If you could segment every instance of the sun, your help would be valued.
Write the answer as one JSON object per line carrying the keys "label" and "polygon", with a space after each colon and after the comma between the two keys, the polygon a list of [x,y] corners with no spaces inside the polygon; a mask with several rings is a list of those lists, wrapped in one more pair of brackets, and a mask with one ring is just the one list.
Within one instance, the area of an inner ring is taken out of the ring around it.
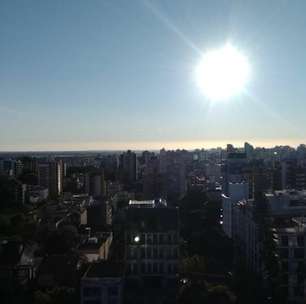
{"label": "sun", "polygon": [[250,76],[250,65],[246,56],[236,48],[230,44],[226,44],[225,46],[219,49],[210,50],[204,53],[195,70],[195,79],[198,86],[205,96],[210,100],[226,100],[241,93],[249,80]]}

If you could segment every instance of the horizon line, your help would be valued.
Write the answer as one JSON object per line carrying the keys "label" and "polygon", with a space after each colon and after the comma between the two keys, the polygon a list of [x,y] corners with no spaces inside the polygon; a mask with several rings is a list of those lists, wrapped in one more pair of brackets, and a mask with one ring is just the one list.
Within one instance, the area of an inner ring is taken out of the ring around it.
{"label": "horizon line", "polygon": [[219,140],[197,141],[186,141],[150,142],[112,142],[104,143],[100,142],[76,143],[62,144],[64,143],[56,144],[45,144],[26,146],[9,145],[5,147],[0,147],[0,153],[15,153],[46,152],[97,152],[102,151],[117,152],[129,150],[138,151],[158,151],[162,149],[171,150],[180,150],[213,149],[221,148],[225,149],[227,144],[231,144],[235,147],[242,148],[246,142],[250,144],[255,148],[273,148],[279,146],[289,146],[295,148],[302,144],[306,141],[301,139],[265,140],[255,140],[250,139],[248,140]]}

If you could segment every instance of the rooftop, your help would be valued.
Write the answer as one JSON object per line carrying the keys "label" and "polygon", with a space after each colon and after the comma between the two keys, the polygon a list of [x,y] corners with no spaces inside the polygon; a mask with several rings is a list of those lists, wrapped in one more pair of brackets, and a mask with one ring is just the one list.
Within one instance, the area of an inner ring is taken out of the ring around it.
{"label": "rooftop", "polygon": [[106,240],[111,236],[110,233],[106,233],[102,236],[96,237],[95,236],[87,238],[80,246],[79,249],[82,250],[92,250],[99,249]]}
{"label": "rooftop", "polygon": [[91,278],[116,277],[122,277],[124,276],[125,268],[123,263],[119,262],[104,261],[100,261],[100,262],[90,264],[90,265],[84,276],[84,277]]}
{"label": "rooftop", "polygon": [[129,207],[134,207],[143,208],[147,207],[148,208],[165,207],[167,207],[167,203],[166,200],[161,199],[157,199],[155,200],[130,200],[129,203]]}
{"label": "rooftop", "polygon": [[174,230],[178,229],[179,221],[178,217],[178,213],[179,209],[177,208],[172,208],[166,207],[168,208],[127,208],[125,213],[126,217],[126,222],[128,229],[132,230],[145,231],[161,231]]}
{"label": "rooftop", "polygon": [[283,196],[296,197],[305,198],[306,200],[306,190],[299,190],[291,189],[288,189],[284,190],[279,190],[275,191],[272,193],[267,193],[266,196],[267,197]]}

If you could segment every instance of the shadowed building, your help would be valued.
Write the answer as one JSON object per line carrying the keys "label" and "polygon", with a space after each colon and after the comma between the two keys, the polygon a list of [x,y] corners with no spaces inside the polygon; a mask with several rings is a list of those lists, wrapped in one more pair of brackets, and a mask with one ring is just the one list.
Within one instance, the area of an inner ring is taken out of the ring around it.
{"label": "shadowed building", "polygon": [[[125,258],[127,265],[127,278],[131,288],[131,297],[134,298],[133,291],[135,286],[136,296],[147,298],[155,298],[156,303],[161,303],[175,293],[177,280],[179,252],[179,225],[178,208],[168,208],[165,201],[160,200],[154,201],[130,201],[129,205],[125,211]],[[139,287],[143,288],[144,295],[137,293]]]}
{"label": "shadowed building", "polygon": [[38,166],[38,182],[40,186],[44,187],[49,189],[49,193],[50,197],[55,199],[63,193],[63,162],[60,160],[55,160],[57,161],[52,161],[44,163],[40,163]]}
{"label": "shadowed building", "polygon": [[92,304],[96,303],[103,304],[119,304],[123,303],[124,272],[125,272],[124,266],[122,263],[106,261],[100,261],[102,262],[93,263],[91,264],[81,280],[81,286],[80,290],[81,294],[81,304]]}
{"label": "shadowed building", "polygon": [[119,166],[121,174],[121,177],[124,182],[131,185],[136,182],[137,178],[137,158],[136,153],[133,152],[129,150],[121,155],[120,156],[120,166]]}

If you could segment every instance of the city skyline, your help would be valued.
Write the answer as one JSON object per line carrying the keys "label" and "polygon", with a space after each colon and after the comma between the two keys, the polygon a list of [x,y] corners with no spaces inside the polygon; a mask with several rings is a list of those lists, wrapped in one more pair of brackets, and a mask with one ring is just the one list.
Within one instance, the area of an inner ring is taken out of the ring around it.
{"label": "city skyline", "polygon": [[[304,87],[306,76],[306,64],[303,51],[306,45],[306,21],[303,15],[306,5],[303,1],[257,1],[253,3],[242,1],[136,1],[131,2],[119,1],[64,1],[29,1],[22,3],[15,1],[2,1],[0,5],[0,34],[1,40],[0,63],[0,111],[2,115],[0,122],[0,151],[22,151],[160,149],[224,147],[228,142],[240,146],[246,141],[256,146],[296,145],[306,142],[306,123],[304,119],[306,93]],[[251,78],[243,93],[223,102],[210,102],[200,91],[195,83],[194,70],[205,50],[221,47],[229,41],[249,58],[251,69]]]}
{"label": "city skyline", "polygon": [[24,153],[39,152],[86,152],[120,152],[129,150],[136,151],[159,151],[163,149],[168,150],[187,150],[191,151],[201,149],[207,150],[214,149],[226,149],[228,144],[232,145],[236,148],[243,149],[246,142],[256,148],[262,148],[271,149],[279,147],[284,147],[288,146],[292,148],[296,148],[301,145],[305,145],[305,142],[275,141],[277,142],[269,141],[264,142],[244,141],[215,141],[205,142],[197,141],[195,142],[149,142],[107,143],[104,147],[99,143],[92,143],[88,145],[88,143],[80,144],[78,143],[70,144],[69,147],[64,145],[40,146],[38,145],[34,147],[26,149],[6,149],[0,150],[0,153],[19,153],[26,152]]}

